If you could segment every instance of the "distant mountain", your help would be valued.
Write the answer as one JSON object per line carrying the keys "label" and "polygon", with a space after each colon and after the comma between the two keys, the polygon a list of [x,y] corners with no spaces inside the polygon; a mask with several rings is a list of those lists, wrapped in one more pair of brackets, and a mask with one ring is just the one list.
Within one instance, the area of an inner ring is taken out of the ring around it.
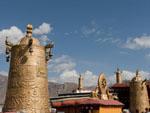
{"label": "distant mountain", "polygon": [[[59,95],[57,94],[67,93],[71,93],[72,91],[77,89],[78,85],[75,83],[71,83],[67,82],[63,84],[56,83],[52,82],[49,82],[48,86],[49,90],[49,93],[50,97],[55,97]],[[8,77],[6,76],[0,75],[0,104],[4,103],[5,93],[6,95],[7,83]],[[84,89],[90,90],[96,88],[94,87],[90,86],[92,87],[87,87]]]}
{"label": "distant mountain", "polygon": [[1,105],[4,101],[5,94],[7,85],[7,76],[0,75],[0,103]]}
{"label": "distant mountain", "polygon": [[[73,83],[68,83],[70,82],[62,84],[57,83],[49,82],[49,93],[50,97],[55,97],[60,93],[70,93],[74,90],[77,89],[77,84]],[[4,98],[6,93],[7,85],[7,78],[8,80],[7,76],[0,75],[0,103],[1,105],[4,101]]]}
{"label": "distant mountain", "polygon": [[57,83],[49,82],[49,93],[51,97],[55,97],[59,95],[57,94],[64,93],[70,93],[74,90],[77,89],[77,84],[73,83],[67,83],[61,84]]}

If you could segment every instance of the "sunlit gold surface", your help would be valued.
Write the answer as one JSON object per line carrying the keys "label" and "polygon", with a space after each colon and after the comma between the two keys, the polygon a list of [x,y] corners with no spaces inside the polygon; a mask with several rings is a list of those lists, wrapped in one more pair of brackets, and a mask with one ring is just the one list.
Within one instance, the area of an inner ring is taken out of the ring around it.
{"label": "sunlit gold surface", "polygon": [[107,85],[107,81],[105,77],[104,73],[101,73],[98,78],[98,83],[96,88],[95,91],[92,92],[92,97],[95,97],[100,99],[103,100],[113,99],[114,98],[110,92],[109,94],[109,89]]}
{"label": "sunlit gold surface", "polygon": [[80,75],[79,80],[78,89],[80,92],[83,88],[83,77]]}
{"label": "sunlit gold surface", "polygon": [[101,73],[99,76],[98,81],[98,85],[100,96],[100,98],[104,100],[108,100],[107,90],[108,86],[107,88],[107,83],[104,73]]}
{"label": "sunlit gold surface", "polygon": [[[3,111],[25,111],[25,113],[50,113],[49,108],[49,104],[48,99],[49,101],[48,91],[48,87],[47,68],[47,64],[45,58],[45,47],[38,44],[36,44],[32,45],[33,53],[29,52],[29,49],[27,44],[26,43],[18,45],[13,46],[11,50],[11,55],[10,68],[8,81],[8,85],[7,90],[5,103],[3,109]],[[24,37],[27,38],[29,37]],[[28,39],[23,39],[26,40]]]}
{"label": "sunlit gold surface", "polygon": [[[21,45],[27,45],[29,40],[29,38],[25,37],[21,39],[20,44]],[[38,39],[32,37],[33,40],[33,44],[31,45],[40,45],[40,43]]]}
{"label": "sunlit gold surface", "polygon": [[138,70],[137,69],[136,76],[131,80],[130,85],[130,109],[131,113],[136,113],[136,109],[137,111],[138,109],[139,113],[145,112],[145,110],[147,107],[148,109],[150,105],[149,102],[148,93],[146,84],[146,80],[143,80],[141,75],[140,75]]}

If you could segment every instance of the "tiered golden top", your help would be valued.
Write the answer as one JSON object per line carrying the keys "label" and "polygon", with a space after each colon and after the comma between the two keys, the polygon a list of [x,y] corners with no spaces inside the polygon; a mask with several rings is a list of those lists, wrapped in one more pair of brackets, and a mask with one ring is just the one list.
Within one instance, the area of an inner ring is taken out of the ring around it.
{"label": "tiered golden top", "polygon": [[40,45],[40,43],[38,39],[33,37],[32,38],[32,34],[33,26],[30,24],[27,25],[26,36],[21,39],[20,44],[21,45],[28,45],[29,41],[29,39],[33,38],[32,39],[33,41],[32,45]]}
{"label": "tiered golden top", "polygon": [[139,70],[136,71],[136,76],[131,80],[133,81],[137,81],[135,82],[142,81],[142,78],[139,73]]}
{"label": "tiered golden top", "polygon": [[27,34],[27,35],[31,35],[32,37],[32,32],[33,26],[30,24],[28,24],[27,27],[27,32],[26,30]]}

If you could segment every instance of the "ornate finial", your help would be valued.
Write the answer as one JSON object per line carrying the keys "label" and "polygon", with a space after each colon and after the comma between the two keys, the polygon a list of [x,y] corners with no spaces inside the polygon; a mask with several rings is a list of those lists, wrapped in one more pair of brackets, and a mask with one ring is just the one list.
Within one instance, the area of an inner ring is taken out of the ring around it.
{"label": "ornate finial", "polygon": [[122,71],[121,72],[119,68],[118,67],[116,73],[115,71],[116,77],[116,83],[122,84],[120,83],[122,83],[122,79],[121,75]]}
{"label": "ornate finial", "polygon": [[26,34],[27,32],[26,36],[29,38],[28,44],[29,48],[29,52],[32,53],[33,51],[32,45],[33,41],[32,36],[32,31],[33,27],[30,23],[29,25],[28,23],[27,28]]}
{"label": "ornate finial", "polygon": [[118,67],[115,73],[114,71],[115,74],[121,74],[122,72]]}
{"label": "ornate finial", "polygon": [[79,74],[80,78],[82,77],[81,73],[80,76]]}
{"label": "ornate finial", "polygon": [[46,61],[47,61],[53,56],[51,52],[51,50],[54,46],[54,44],[52,42],[50,43],[45,46],[46,52]]}
{"label": "ornate finial", "polygon": [[136,76],[140,75],[139,74],[139,69],[137,69],[136,72]]}
{"label": "ornate finial", "polygon": [[9,40],[8,42],[8,37],[6,35],[5,45],[11,47],[13,46],[13,42],[12,44]]}
{"label": "ornate finial", "polygon": [[6,61],[9,62],[11,54],[9,53],[11,53],[11,49],[13,45],[12,43],[8,41],[8,37],[6,36],[5,44],[6,46],[6,52],[5,50],[6,56]]}
{"label": "ornate finial", "polygon": [[27,32],[26,30],[27,36],[27,37],[31,37],[32,36],[32,32],[33,26],[30,24],[28,24],[27,27]]}
{"label": "ornate finial", "polygon": [[81,73],[79,77],[78,90],[80,90],[80,92],[83,88],[83,79]]}
{"label": "ornate finial", "polygon": [[116,73],[120,73],[120,69],[118,67]]}

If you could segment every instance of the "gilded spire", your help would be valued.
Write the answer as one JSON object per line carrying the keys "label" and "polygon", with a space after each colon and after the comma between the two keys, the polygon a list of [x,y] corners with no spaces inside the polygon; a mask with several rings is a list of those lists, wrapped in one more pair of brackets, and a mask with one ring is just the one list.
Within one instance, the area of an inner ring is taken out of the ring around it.
{"label": "gilded spire", "polygon": [[27,27],[27,29],[26,33],[27,37],[31,37],[32,35],[32,31],[33,27],[32,24],[28,24]]}
{"label": "gilded spire", "polygon": [[121,73],[119,68],[118,67],[116,73],[120,74]]}
{"label": "gilded spire", "polygon": [[81,90],[83,89],[83,78],[81,74],[79,78],[78,89]]}
{"label": "gilded spire", "polygon": [[116,73],[115,71],[116,75],[116,83],[120,83],[118,84],[122,83],[122,79],[121,74],[122,73],[118,67]]}
{"label": "gilded spire", "polygon": [[140,75],[139,74],[139,69],[137,69],[136,72],[136,76]]}

